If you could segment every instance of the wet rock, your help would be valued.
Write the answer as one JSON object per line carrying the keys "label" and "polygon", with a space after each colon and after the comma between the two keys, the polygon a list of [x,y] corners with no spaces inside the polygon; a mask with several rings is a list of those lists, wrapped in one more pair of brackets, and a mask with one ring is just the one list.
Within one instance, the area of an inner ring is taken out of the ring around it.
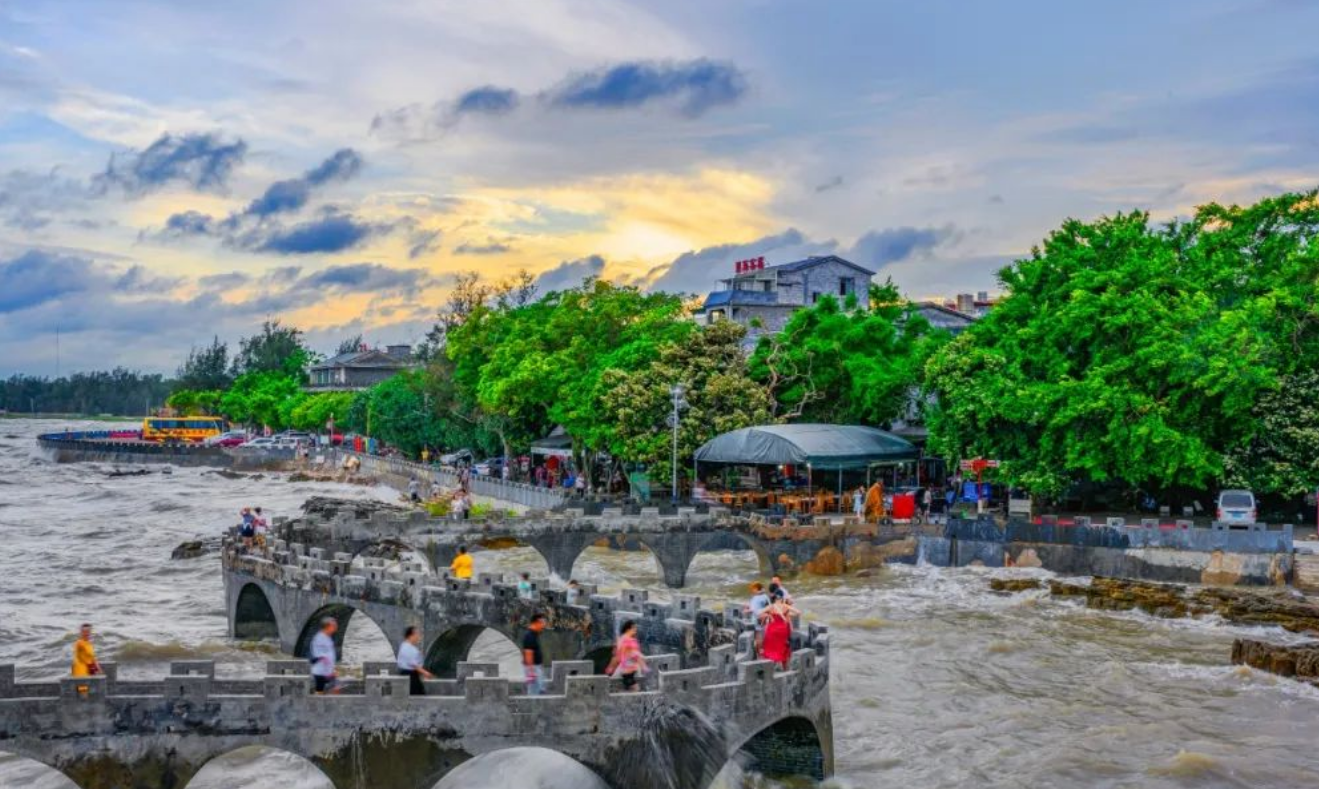
{"label": "wet rock", "polygon": [[151,475],[153,471],[149,469],[115,469],[106,473],[106,476],[114,478],[121,477],[131,477]]}
{"label": "wet rock", "polygon": [[221,545],[221,539],[194,540],[186,541],[177,546],[172,552],[171,559],[180,560],[195,558],[220,551]]}
{"label": "wet rock", "polygon": [[226,479],[235,480],[245,479],[252,480],[260,480],[264,478],[264,474],[257,473],[255,474],[249,474],[228,469],[216,469],[205,472],[205,473],[219,476]]}
{"label": "wet rock", "polygon": [[844,556],[841,551],[831,546],[827,546],[821,549],[812,560],[806,563],[804,567],[805,571],[812,574],[824,576],[835,576],[843,574],[846,568]]}
{"label": "wet rock", "polygon": [[1031,578],[1019,579],[1015,579],[994,578],[989,581],[990,590],[997,592],[1014,593],[1024,591],[1044,588],[1042,582],[1038,579]]}
{"label": "wet rock", "polygon": [[1319,685],[1319,643],[1285,646],[1249,639],[1238,639],[1234,641],[1231,659],[1234,664],[1245,665],[1282,676],[1295,678]]}
{"label": "wet rock", "polygon": [[1097,577],[1089,585],[1075,584],[1055,580],[1049,582],[1050,593],[1055,596],[1081,598],[1091,608],[1106,610],[1139,610],[1158,616],[1169,617],[1200,616],[1216,614],[1233,623],[1278,626],[1293,632],[1319,634],[1319,607],[1308,599],[1295,596],[1288,590],[1249,590],[1238,588],[1209,587],[1192,590],[1180,585]]}

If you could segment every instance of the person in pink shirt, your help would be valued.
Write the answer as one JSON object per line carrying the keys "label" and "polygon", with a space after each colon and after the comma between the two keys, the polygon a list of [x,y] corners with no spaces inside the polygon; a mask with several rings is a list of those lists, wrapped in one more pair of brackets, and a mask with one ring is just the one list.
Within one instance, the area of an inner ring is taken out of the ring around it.
{"label": "person in pink shirt", "polygon": [[639,676],[647,672],[647,664],[636,636],[637,626],[636,621],[628,620],[623,623],[615,648],[613,657],[605,673],[610,676],[616,676],[622,679],[624,690],[629,692],[639,690]]}

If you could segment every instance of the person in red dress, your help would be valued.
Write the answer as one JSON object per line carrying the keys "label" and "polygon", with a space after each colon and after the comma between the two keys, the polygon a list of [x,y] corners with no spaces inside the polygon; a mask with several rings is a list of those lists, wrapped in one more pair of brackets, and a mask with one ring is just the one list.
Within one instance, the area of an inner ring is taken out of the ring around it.
{"label": "person in red dress", "polygon": [[799,616],[800,612],[781,598],[777,598],[759,615],[764,627],[764,633],[760,657],[778,663],[782,669],[787,669],[791,653],[792,616]]}

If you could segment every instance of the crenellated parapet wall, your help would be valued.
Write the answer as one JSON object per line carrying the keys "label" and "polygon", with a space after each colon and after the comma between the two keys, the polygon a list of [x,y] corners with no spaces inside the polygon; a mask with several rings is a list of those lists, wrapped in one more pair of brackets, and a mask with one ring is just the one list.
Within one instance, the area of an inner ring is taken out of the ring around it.
{"label": "crenellated parapet wall", "polygon": [[[428,789],[451,768],[470,757],[521,745],[553,748],[587,765],[618,789],[665,785],[685,789],[702,789],[727,760],[740,752],[751,768],[773,775],[804,774],[820,779],[832,773],[832,725],[829,701],[829,646],[827,629],[810,628],[786,670],[751,657],[742,643],[709,647],[702,663],[684,668],[679,654],[653,655],[654,677],[645,692],[622,692],[619,681],[593,673],[589,661],[554,661],[546,695],[526,696],[522,683],[499,677],[497,665],[459,662],[452,678],[427,681],[427,696],[408,696],[408,678],[393,675],[390,664],[370,664],[336,696],[314,696],[305,660],[270,661],[262,678],[222,679],[211,661],[174,662],[169,675],[152,682],[123,682],[112,665],[103,676],[18,684],[13,665],[0,666],[0,748],[56,767],[85,789],[117,786],[182,787],[210,759],[244,746],[261,745],[301,755],[316,764],[339,788],[350,789],[364,779],[375,789]],[[646,772],[647,765],[687,765],[673,780]]]}

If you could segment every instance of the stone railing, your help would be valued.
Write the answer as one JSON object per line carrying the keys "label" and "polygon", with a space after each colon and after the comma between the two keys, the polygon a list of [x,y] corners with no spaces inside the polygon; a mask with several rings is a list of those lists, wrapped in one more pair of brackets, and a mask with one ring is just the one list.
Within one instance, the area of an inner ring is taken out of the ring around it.
{"label": "stone railing", "polygon": [[[469,489],[473,494],[532,509],[555,509],[570,500],[569,492],[559,488],[548,488],[486,476],[471,474],[469,478]],[[354,452],[340,447],[324,452],[328,462],[338,468],[346,454],[356,457],[361,461],[361,469],[368,474],[388,474],[405,479],[414,478],[425,480],[447,488],[458,488],[460,476],[454,471],[394,457],[384,457]]]}

